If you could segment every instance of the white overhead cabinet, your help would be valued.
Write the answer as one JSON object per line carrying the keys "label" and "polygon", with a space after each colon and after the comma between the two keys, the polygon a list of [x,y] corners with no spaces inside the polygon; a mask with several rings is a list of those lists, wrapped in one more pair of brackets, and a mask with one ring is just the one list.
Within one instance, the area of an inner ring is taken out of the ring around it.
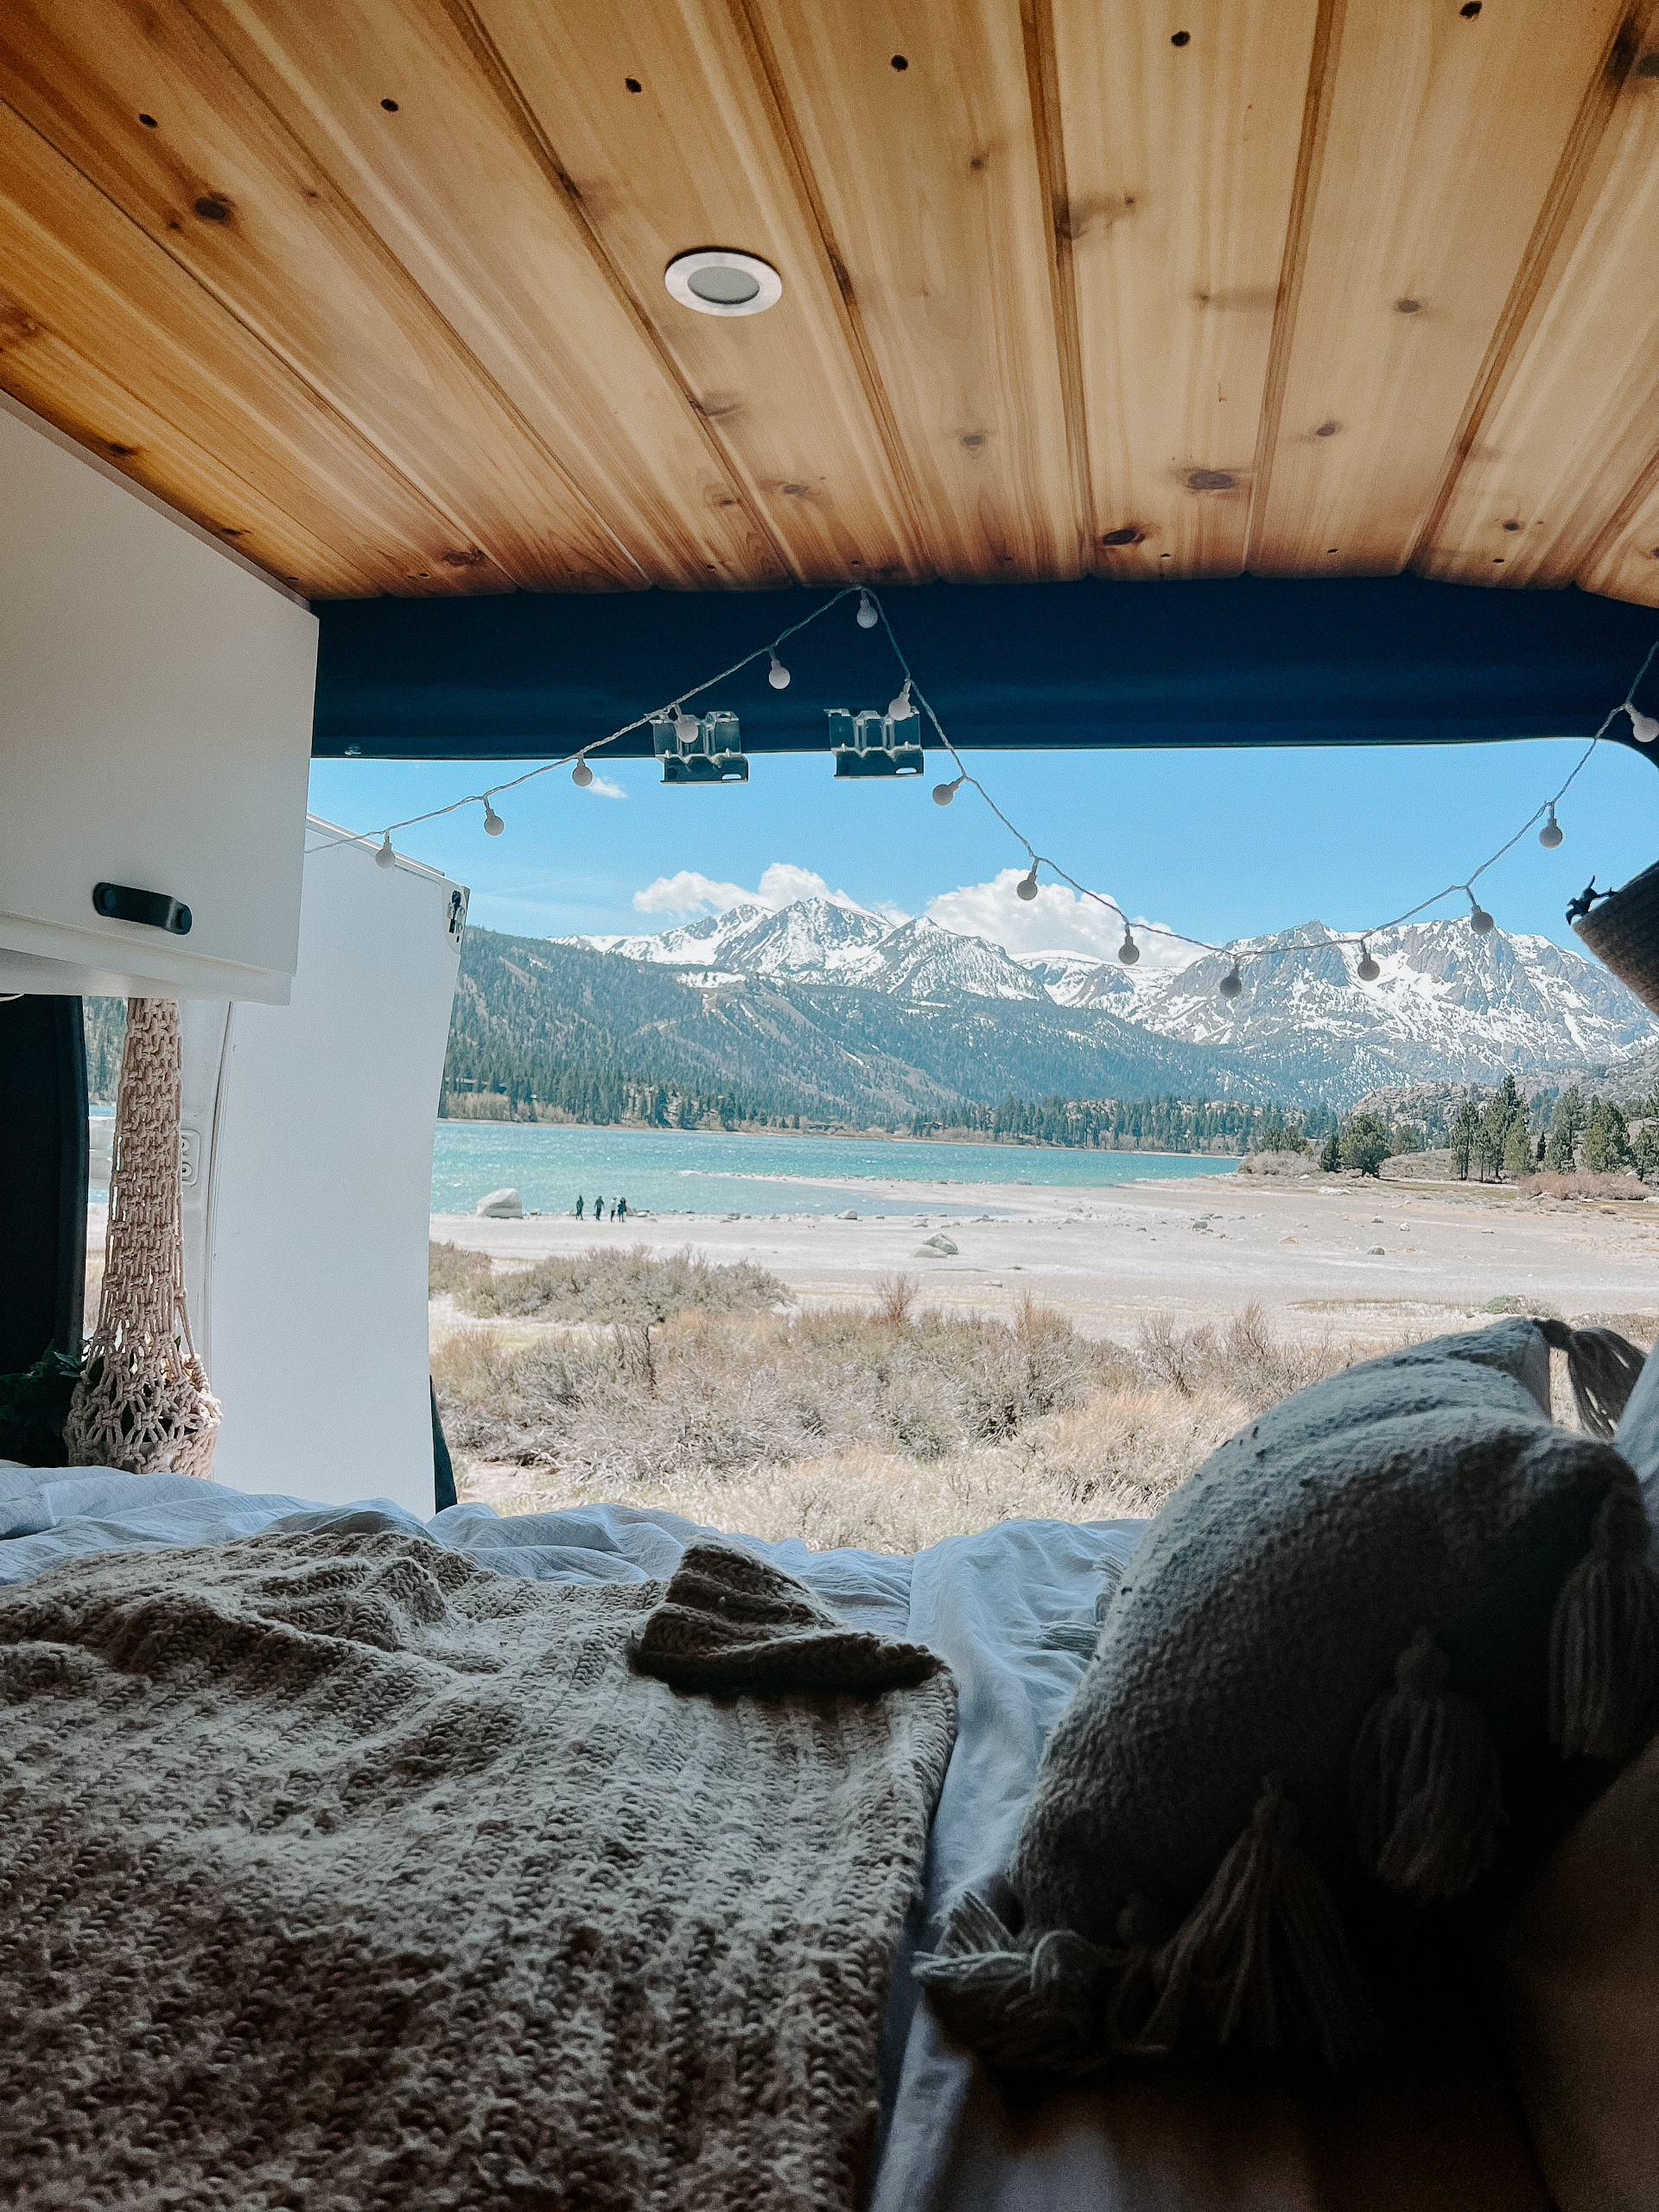
{"label": "white overhead cabinet", "polygon": [[302,601],[0,393],[0,991],[287,1001],[297,953],[307,779],[313,716],[318,622]]}

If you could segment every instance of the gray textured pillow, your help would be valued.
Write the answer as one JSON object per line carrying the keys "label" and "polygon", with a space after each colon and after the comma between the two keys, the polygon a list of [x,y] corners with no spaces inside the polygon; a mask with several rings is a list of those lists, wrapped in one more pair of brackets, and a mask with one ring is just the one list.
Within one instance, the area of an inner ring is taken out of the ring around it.
{"label": "gray textured pillow", "polygon": [[1659,1580],[1646,1564],[1649,1533],[1630,1469],[1608,1443],[1548,1420],[1548,1338],[1567,1348],[1584,1408],[1605,1427],[1640,1362],[1622,1339],[1514,1319],[1351,1368],[1277,1406],[1215,1452],[1147,1530],[1104,1619],[1095,1658],[1050,1741],[1007,1876],[1013,1896],[1005,1923],[982,1898],[963,1900],[941,1948],[917,1967],[945,2022],[995,2062],[1078,2073],[1112,2055],[1243,2037],[1262,2049],[1306,2033],[1334,2066],[1367,2037],[1369,2016],[1330,1891],[1364,1871],[1418,1898],[1457,1895],[1492,1860],[1503,1821],[1502,1777],[1550,1735],[1565,1751],[1623,1758],[1652,1723],[1659,1694]]}

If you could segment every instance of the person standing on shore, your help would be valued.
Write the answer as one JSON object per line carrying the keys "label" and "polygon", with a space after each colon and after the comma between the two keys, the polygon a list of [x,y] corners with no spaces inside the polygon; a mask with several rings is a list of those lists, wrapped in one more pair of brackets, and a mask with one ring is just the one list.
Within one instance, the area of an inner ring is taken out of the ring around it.
{"label": "person standing on shore", "polygon": [[618,1201],[618,1214],[622,1220],[626,1221],[627,1215],[627,1203],[625,1196]]}
{"label": "person standing on shore", "polygon": [[579,1194],[575,1204],[575,1217],[579,1222],[583,1218],[584,1203],[584,1198],[582,1195]]}
{"label": "person standing on shore", "polygon": [[604,1218],[604,1202],[602,1195],[596,1196],[594,1205],[594,1217],[596,1221],[602,1222]]}

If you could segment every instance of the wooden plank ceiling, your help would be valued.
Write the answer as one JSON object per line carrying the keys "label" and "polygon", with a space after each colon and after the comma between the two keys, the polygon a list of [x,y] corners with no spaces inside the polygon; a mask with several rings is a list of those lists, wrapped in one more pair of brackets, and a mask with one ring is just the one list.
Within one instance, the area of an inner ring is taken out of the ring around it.
{"label": "wooden plank ceiling", "polygon": [[[1659,0],[10,0],[0,18],[0,386],[312,597],[726,587],[874,581],[1421,573],[1471,583],[1586,588],[1659,603]],[[758,252],[782,273],[782,302],[761,316],[713,319],[675,303],[661,280],[675,253],[710,245]]]}

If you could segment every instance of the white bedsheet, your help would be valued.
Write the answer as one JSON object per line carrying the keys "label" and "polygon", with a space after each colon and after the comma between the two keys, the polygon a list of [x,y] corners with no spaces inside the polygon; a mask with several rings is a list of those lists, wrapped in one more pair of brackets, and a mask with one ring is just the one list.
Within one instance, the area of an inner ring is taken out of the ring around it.
{"label": "white bedsheet", "polygon": [[[1046,1629],[1091,1618],[1108,1558],[1126,1560],[1144,1523],[1009,1521],[972,1536],[949,1539],[911,1557],[743,1539],[855,1620],[935,1648],[949,1661],[959,1684],[959,1731],[932,1830],[914,1941],[930,1947],[954,1892],[1006,1863],[1046,1736],[1079,1678],[1083,1659],[1044,1642]],[[24,1581],[60,1560],[92,1552],[219,1542],[300,1516],[333,1522],[359,1513],[385,1515],[500,1573],[562,1581],[647,1580],[669,1576],[699,1528],[672,1514],[607,1505],[501,1520],[486,1505],[459,1504],[423,1524],[389,1499],[368,1498],[351,1506],[320,1506],[301,1495],[253,1496],[182,1476],[133,1477],[108,1470],[29,1470],[0,1461],[0,1586]],[[870,2212],[968,2212],[1008,2202],[1007,2157],[996,2140],[1000,2101],[976,2067],[938,2033],[900,1958],[883,2049],[885,2138]]]}

